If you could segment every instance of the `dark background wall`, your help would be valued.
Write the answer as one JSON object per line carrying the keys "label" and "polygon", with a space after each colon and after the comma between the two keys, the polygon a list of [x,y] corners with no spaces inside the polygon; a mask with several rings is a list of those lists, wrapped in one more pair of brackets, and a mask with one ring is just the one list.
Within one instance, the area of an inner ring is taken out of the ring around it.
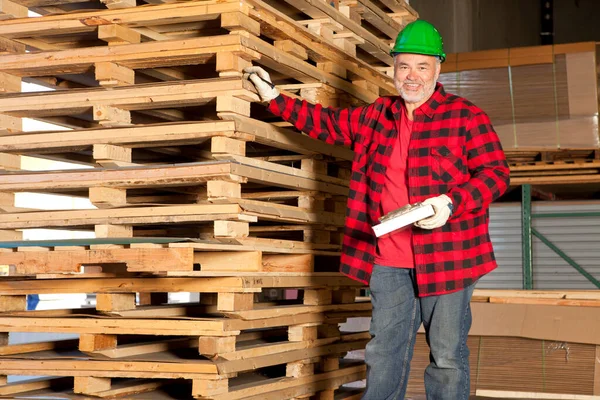
{"label": "dark background wall", "polygon": [[[433,23],[443,35],[446,51],[450,53],[511,47],[538,45],[542,44],[540,33],[541,29],[541,14],[542,0],[410,0],[410,5],[419,12],[420,17]],[[554,43],[564,43],[586,41],[600,41],[600,0],[554,0]]]}

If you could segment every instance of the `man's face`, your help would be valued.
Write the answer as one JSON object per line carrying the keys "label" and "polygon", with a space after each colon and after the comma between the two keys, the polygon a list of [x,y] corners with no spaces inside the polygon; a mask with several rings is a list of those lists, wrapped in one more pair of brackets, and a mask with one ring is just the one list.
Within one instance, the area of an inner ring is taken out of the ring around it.
{"label": "man's face", "polygon": [[400,96],[404,99],[406,103],[419,103],[419,105],[425,102],[430,98],[434,91],[441,67],[436,57],[424,55],[404,53],[400,53],[395,56],[394,84]]}

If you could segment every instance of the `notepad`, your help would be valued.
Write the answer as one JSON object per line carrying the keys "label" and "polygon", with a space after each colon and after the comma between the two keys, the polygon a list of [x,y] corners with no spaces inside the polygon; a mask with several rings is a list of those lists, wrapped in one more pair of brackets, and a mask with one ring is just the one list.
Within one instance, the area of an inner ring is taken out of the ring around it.
{"label": "notepad", "polygon": [[435,213],[433,206],[429,204],[416,203],[412,205],[408,205],[393,211],[383,216],[379,219],[380,223],[372,227],[376,237],[380,237],[384,235],[403,228],[416,222],[434,215]]}

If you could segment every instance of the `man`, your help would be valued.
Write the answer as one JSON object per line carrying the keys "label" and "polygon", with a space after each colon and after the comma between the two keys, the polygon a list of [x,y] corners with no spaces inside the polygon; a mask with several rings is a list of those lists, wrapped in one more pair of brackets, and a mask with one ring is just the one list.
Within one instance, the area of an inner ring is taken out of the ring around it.
{"label": "man", "polygon": [[[425,372],[425,386],[428,399],[468,399],[470,390],[469,353],[466,342],[471,323],[470,301],[476,280],[497,267],[488,231],[488,208],[491,202],[501,196],[509,186],[509,171],[502,148],[486,114],[467,100],[447,93],[437,81],[445,57],[441,35],[428,21],[416,20],[400,32],[391,53],[394,58],[394,80],[399,96],[380,98],[368,106],[345,109],[325,108],[282,95],[270,83],[270,76],[260,67],[247,67],[245,76],[253,82],[263,101],[269,101],[268,109],[311,136],[332,144],[351,146],[354,153],[340,271],[370,286],[373,310],[370,332],[373,337],[366,347],[367,385],[363,400],[404,399],[417,330],[423,322],[430,351],[430,363]],[[376,239],[371,229],[382,215],[407,204],[417,202],[432,204],[435,214],[410,228]]]}

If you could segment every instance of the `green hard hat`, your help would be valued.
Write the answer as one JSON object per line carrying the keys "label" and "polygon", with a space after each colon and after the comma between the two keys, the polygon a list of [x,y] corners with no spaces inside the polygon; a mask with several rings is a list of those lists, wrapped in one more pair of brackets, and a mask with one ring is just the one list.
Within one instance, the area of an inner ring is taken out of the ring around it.
{"label": "green hard hat", "polygon": [[445,61],[446,55],[443,49],[443,40],[437,29],[433,25],[426,21],[422,20],[417,20],[408,24],[398,35],[394,46],[390,52],[393,57],[398,53],[409,53],[436,56],[440,58],[441,62]]}

